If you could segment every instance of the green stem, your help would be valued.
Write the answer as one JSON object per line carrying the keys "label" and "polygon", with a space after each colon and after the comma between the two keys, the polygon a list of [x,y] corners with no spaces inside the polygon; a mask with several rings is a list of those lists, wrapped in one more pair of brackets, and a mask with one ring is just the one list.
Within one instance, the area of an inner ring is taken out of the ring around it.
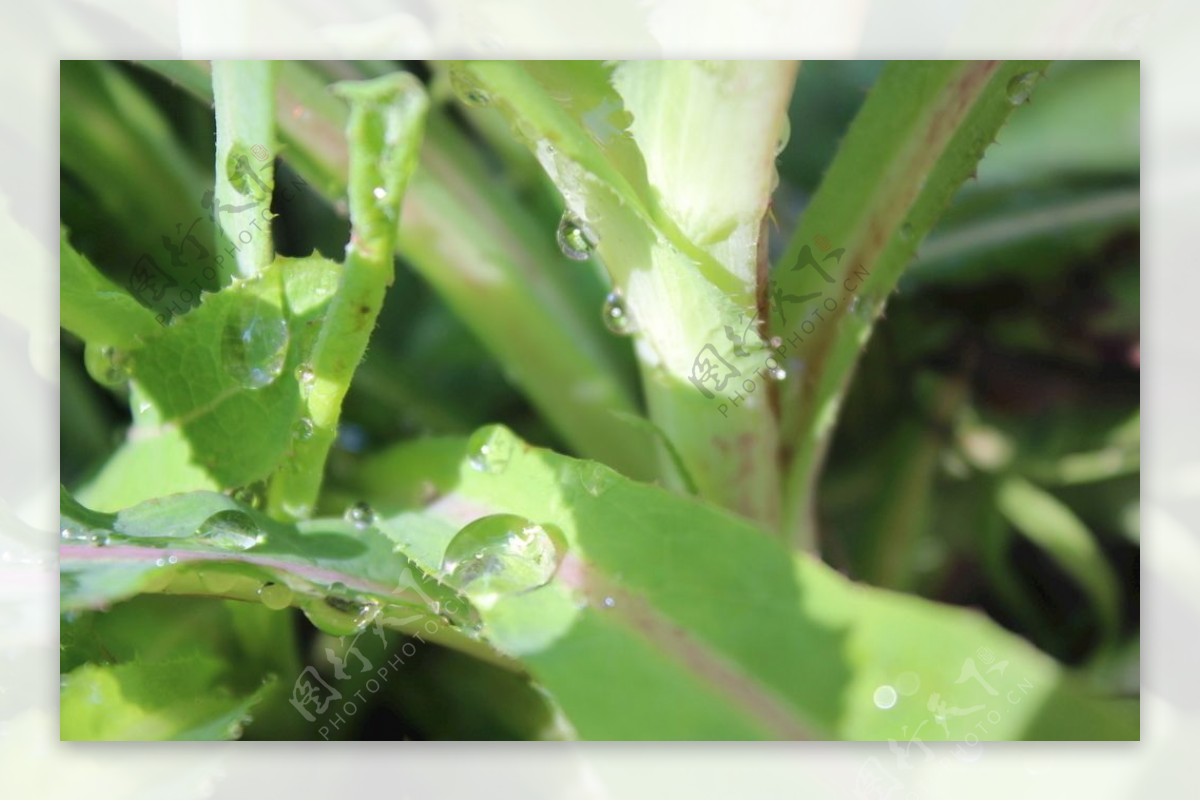
{"label": "green stem", "polygon": [[854,122],[776,272],[781,296],[816,298],[815,314],[792,313],[785,322],[781,306],[773,309],[772,330],[782,341],[776,352],[789,358],[788,379],[781,394],[783,442],[789,448],[785,455],[783,530],[804,551],[816,550],[815,511],[816,476],[838,416],[838,410],[857,361],[886,302],[921,239],[939,217],[959,186],[972,174],[982,154],[1016,104],[1025,99],[1045,62],[898,62],[887,67]]}
{"label": "green stem", "polygon": [[419,82],[410,74],[400,73],[367,82],[338,86],[351,105],[347,134],[350,145],[349,197],[352,231],[340,285],[328,308],[312,352],[311,363],[300,368],[312,375],[306,398],[308,416],[313,428],[311,437],[296,444],[293,470],[283,472],[271,487],[272,507],[288,516],[303,517],[312,510],[320,487],[324,464],[336,435],[342,403],[355,371],[363,357],[388,287],[394,279],[393,255],[401,199],[414,169],[428,106],[427,97]]}
{"label": "green stem", "polygon": [[[212,80],[216,122],[216,157],[214,210],[219,221],[218,266],[224,284],[234,273],[249,278],[263,270],[273,260],[273,244],[270,230],[271,200],[274,187],[273,161],[276,153],[274,130],[274,63],[269,61],[214,61],[212,67]],[[232,252],[236,261],[236,272],[223,256]]]}

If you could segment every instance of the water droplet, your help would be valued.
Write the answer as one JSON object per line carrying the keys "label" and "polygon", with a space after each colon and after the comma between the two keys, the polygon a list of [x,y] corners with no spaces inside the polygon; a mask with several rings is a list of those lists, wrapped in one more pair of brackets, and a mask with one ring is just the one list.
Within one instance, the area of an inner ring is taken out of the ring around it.
{"label": "water droplet", "polygon": [[247,513],[234,509],[227,509],[215,513],[206,519],[196,531],[196,537],[205,544],[224,549],[246,550],[265,541],[265,534]]}
{"label": "water droplet", "polygon": [[483,107],[489,105],[492,97],[464,70],[459,68],[452,68],[450,72],[450,82],[455,94],[464,105],[475,107]]}
{"label": "water droplet", "polygon": [[872,298],[855,296],[851,301],[848,310],[861,320],[868,321],[874,317],[876,303]]}
{"label": "water droplet", "polygon": [[289,336],[288,326],[279,309],[264,301],[256,300],[234,308],[228,315],[222,334],[222,359],[225,370],[234,380],[247,389],[257,389],[271,384],[281,373],[286,359]]}
{"label": "water droplet", "polygon": [[[354,635],[371,623],[379,614],[381,607],[379,603],[373,600],[359,600],[335,594],[331,594],[323,598],[306,600],[302,606],[303,611],[312,624],[326,633],[339,637]],[[344,585],[334,584],[330,590],[346,592]]]}
{"label": "water droplet", "polygon": [[296,503],[287,502],[282,503],[282,509],[284,513],[293,519],[298,520],[306,519],[312,515],[312,507],[310,504],[301,502]]}
{"label": "water droplet", "polygon": [[289,587],[283,584],[270,582],[264,585],[257,592],[259,598],[263,605],[269,609],[278,611],[287,607],[292,603],[293,594]]}
{"label": "water droplet", "polygon": [[1028,101],[1033,91],[1037,81],[1037,72],[1026,72],[1013,77],[1007,85],[1007,96],[1010,103],[1015,106],[1021,105]]}
{"label": "water droplet", "polygon": [[779,156],[786,147],[790,139],[791,131],[790,119],[785,114],[777,138],[775,148],[775,155]]}
{"label": "water droplet", "polygon": [[211,592],[218,595],[226,593],[233,589],[236,583],[236,577],[231,573],[218,569],[209,569],[199,573],[199,577],[202,584]]}
{"label": "water droplet", "polygon": [[306,363],[299,364],[295,371],[295,377],[303,394],[307,394],[311,388],[315,380],[315,370],[310,364]]}
{"label": "water droplet", "polygon": [[595,248],[595,237],[582,221],[569,211],[564,211],[557,230],[557,241],[560,249],[564,255],[573,260],[580,261],[588,260]]}
{"label": "water droplet", "polygon": [[229,494],[232,499],[241,504],[254,509],[261,509],[265,503],[266,497],[266,481],[258,481],[232,490]]}
{"label": "water droplet", "polygon": [[616,602],[614,598],[610,596],[603,598],[603,606],[607,608],[615,608]]}
{"label": "water droplet", "polygon": [[359,501],[347,508],[344,514],[344,519],[354,525],[356,529],[363,530],[373,525],[375,521],[375,514],[371,507],[363,501]]}
{"label": "water droplet", "polygon": [[70,544],[78,544],[102,547],[108,544],[109,538],[107,532],[81,527],[66,527],[61,530],[60,538],[62,542]]}
{"label": "water droplet", "polygon": [[385,200],[388,196],[388,193],[385,187],[377,186],[371,191],[375,199],[381,201]]}
{"label": "water droplet", "polygon": [[88,373],[97,383],[107,387],[117,387],[126,383],[129,378],[129,368],[127,355],[111,346],[98,346],[89,343],[85,348],[84,355],[85,367]]}
{"label": "water droplet", "polygon": [[769,344],[772,349],[777,349],[781,347],[783,343],[783,338],[780,336],[774,336],[769,339]]}
{"label": "water droplet", "polygon": [[554,526],[537,524],[517,515],[498,514],[479,518],[461,529],[448,544],[443,558],[442,569],[448,583],[476,601],[505,594],[524,592],[544,585],[550,581],[557,569],[565,549],[565,539]]}
{"label": "water droplet", "polygon": [[605,491],[611,484],[613,479],[611,471],[603,465],[595,462],[588,462],[579,468],[579,478],[586,491],[593,497],[597,497]]}
{"label": "water droplet", "polygon": [[602,309],[602,318],[607,329],[612,333],[623,336],[633,333],[634,327],[627,311],[623,296],[620,291],[615,289],[606,296]]}
{"label": "water droplet", "polygon": [[911,223],[905,222],[900,227],[899,232],[902,238],[907,241],[913,239],[914,230]]}
{"label": "water droplet", "polygon": [[787,377],[787,371],[771,357],[766,362],[766,368],[767,376],[772,380],[777,381],[784,381]]}
{"label": "water droplet", "polygon": [[481,428],[474,433],[468,441],[467,450],[468,462],[472,468],[480,472],[499,474],[507,468],[515,447],[515,438],[507,428],[497,425],[489,425]]}
{"label": "water droplet", "polygon": [[293,436],[299,441],[307,441],[312,438],[314,431],[314,425],[311,419],[302,416],[294,425],[293,430]]}
{"label": "water droplet", "polygon": [[873,696],[874,705],[879,709],[884,710],[890,709],[895,706],[898,698],[895,688],[889,685],[881,685],[875,689]]}
{"label": "water droplet", "polygon": [[900,695],[907,696],[913,696],[920,688],[921,684],[919,676],[915,672],[909,671],[902,673],[896,677],[895,684],[895,689]]}

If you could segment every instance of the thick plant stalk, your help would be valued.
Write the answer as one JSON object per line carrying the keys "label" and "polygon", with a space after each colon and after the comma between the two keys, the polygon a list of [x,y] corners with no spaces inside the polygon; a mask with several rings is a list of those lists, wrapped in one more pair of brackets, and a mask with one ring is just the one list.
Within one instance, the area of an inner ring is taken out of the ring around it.
{"label": "thick plant stalk", "polygon": [[[771,526],[779,514],[775,424],[768,386],[777,370],[763,363],[770,355],[759,333],[759,235],[774,177],[774,162],[795,66],[782,63],[635,63],[615,67],[586,62],[546,65],[470,61],[456,66],[459,88],[501,111],[562,193],[571,218],[563,224],[581,226],[612,278],[615,314],[635,339],[651,420],[662,430],[703,497]],[[724,398],[724,391],[734,377],[745,391],[736,398]],[[704,136],[683,133],[708,125]],[[671,459],[665,447],[659,455],[664,464]]]}

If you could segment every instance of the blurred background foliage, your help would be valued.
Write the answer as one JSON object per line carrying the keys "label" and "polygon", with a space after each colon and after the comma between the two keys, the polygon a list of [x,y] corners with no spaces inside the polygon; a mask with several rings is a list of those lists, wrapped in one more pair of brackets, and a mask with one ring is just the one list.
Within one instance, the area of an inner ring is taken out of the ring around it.
{"label": "blurred background foliage", "polygon": [[[875,331],[842,411],[819,491],[821,546],[826,561],[853,578],[956,604],[976,606],[1062,661],[1085,668],[1105,690],[1136,694],[1139,608],[1139,65],[1134,61],[1054,64],[1028,106],[1015,115],[921,248]],[[138,259],[203,214],[214,161],[213,112],[207,103],[140,64],[62,62],[60,213],[73,245],[121,284]],[[488,422],[504,422],[531,442],[571,452],[508,380],[498,362],[425,281],[401,260],[367,356],[350,390],[329,475],[333,494],[359,458],[400,440],[432,434],[465,434]],[[286,703],[292,677],[312,655],[338,645],[296,615],[226,602],[143,596],[106,613],[87,613],[63,622],[63,672],[104,650],[106,661],[122,662],[113,639],[130,653],[206,653],[221,659],[224,684],[244,692],[272,674],[281,681],[258,706],[245,737],[316,737]],[[336,737],[474,739],[555,736],[554,721],[535,689],[508,673],[430,645]],[[772,246],[786,243],[852,118],[883,65],[878,62],[813,62],[802,65],[790,109],[791,139],[778,160],[780,181],[773,200]],[[326,83],[407,68],[429,81],[445,136],[461,138],[492,177],[539,225],[552,249],[562,203],[535,163],[496,119],[455,103],[443,70],[423,63],[364,62],[306,65]],[[89,379],[82,345],[64,331],[61,344],[61,472],[68,489],[83,487],[123,440],[129,424],[128,398]],[[281,255],[341,255],[349,230],[345,207],[307,186],[274,200],[276,248]],[[597,272],[561,265],[576,297],[598,309],[606,288]],[[636,382],[627,339],[612,342]],[[373,645],[377,658],[396,650],[400,637]],[[189,637],[163,638],[183,618]],[[286,151],[276,185],[290,184]]]}

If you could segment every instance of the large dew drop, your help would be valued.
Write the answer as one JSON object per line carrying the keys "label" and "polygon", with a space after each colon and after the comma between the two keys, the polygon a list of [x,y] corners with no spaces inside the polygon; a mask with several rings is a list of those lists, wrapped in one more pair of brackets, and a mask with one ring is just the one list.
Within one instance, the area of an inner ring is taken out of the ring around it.
{"label": "large dew drop", "polygon": [[245,389],[258,389],[271,384],[282,372],[286,358],[289,339],[288,326],[279,309],[265,301],[255,300],[238,306],[228,314],[222,334],[222,361],[225,371]]}
{"label": "large dew drop", "polygon": [[595,237],[581,220],[570,212],[566,211],[561,218],[557,231],[557,243],[563,254],[572,260],[581,261],[588,260],[595,248]]}
{"label": "large dew drop", "polygon": [[217,512],[206,519],[196,531],[196,538],[205,544],[224,549],[246,550],[265,541],[265,534],[247,513],[234,509],[228,509]]}
{"label": "large dew drop", "polygon": [[499,514],[477,519],[460,530],[448,544],[443,559],[442,570],[448,583],[477,602],[498,596],[528,591],[546,585],[556,572],[565,550],[565,539],[555,526],[537,524],[517,515]]}
{"label": "large dew drop", "polygon": [[488,425],[477,430],[468,440],[467,451],[468,462],[472,468],[480,472],[497,474],[506,470],[516,445],[514,437],[505,427],[496,425]]}
{"label": "large dew drop", "polygon": [[612,472],[605,466],[595,462],[585,462],[579,469],[578,474],[580,482],[591,497],[599,497],[613,482]]}
{"label": "large dew drop", "polygon": [[277,611],[286,608],[291,604],[293,597],[292,590],[285,584],[271,582],[262,586],[257,593],[262,604],[269,609]]}
{"label": "large dew drop", "polygon": [[620,291],[615,289],[607,295],[602,308],[602,318],[606,327],[610,332],[622,336],[626,336],[634,332],[633,323],[628,313],[623,296]]}

